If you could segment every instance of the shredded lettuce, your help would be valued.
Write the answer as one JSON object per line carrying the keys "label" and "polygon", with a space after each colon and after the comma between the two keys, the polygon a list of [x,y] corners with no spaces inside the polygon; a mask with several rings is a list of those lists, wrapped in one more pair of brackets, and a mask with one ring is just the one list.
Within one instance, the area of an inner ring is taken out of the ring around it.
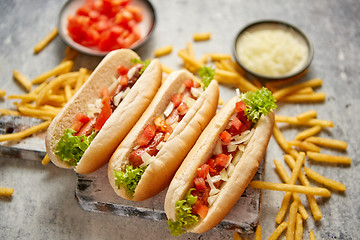
{"label": "shredded lettuce", "polygon": [[60,139],[56,147],[55,152],[55,154],[60,157],[59,158],[70,166],[76,166],[80,160],[83,155],[85,151],[96,136],[96,132],[94,130],[91,135],[87,136],[83,135],[84,136],[75,136],[76,131],[72,129],[65,129],[64,134]]}
{"label": "shredded lettuce", "polygon": [[211,67],[207,66],[205,66],[200,68],[198,73],[200,78],[203,85],[203,89],[205,90],[209,85],[210,83],[213,79],[215,75],[215,69]]}
{"label": "shredded lettuce", "polygon": [[138,64],[138,63],[143,65],[143,66],[140,71],[139,73],[142,74],[146,69],[150,63],[151,61],[152,60],[148,59],[144,61],[140,60],[142,59],[133,58],[132,60],[131,58],[131,62],[134,64]]}
{"label": "shredded lettuce", "polygon": [[190,188],[183,200],[181,200],[177,201],[175,205],[176,213],[176,221],[174,222],[169,219],[168,222],[168,228],[170,232],[173,236],[179,236],[187,231],[186,230],[186,229],[194,225],[198,222],[198,216],[193,214],[192,213],[192,205],[196,202],[197,198],[190,193],[196,188]]}
{"label": "shredded lettuce", "polygon": [[133,168],[133,166],[131,165],[127,165],[125,169],[125,171],[120,171],[114,170],[115,181],[115,185],[120,189],[122,187],[126,190],[127,194],[132,198],[134,194],[136,188],[147,166]]}
{"label": "shredded lettuce", "polygon": [[253,123],[256,123],[260,118],[262,114],[267,115],[272,109],[276,109],[277,105],[275,104],[276,100],[272,95],[270,91],[267,88],[263,87],[262,89],[255,91],[257,92],[249,91],[244,93],[240,95],[240,98],[244,103],[247,107],[245,111],[245,115],[247,116],[248,120],[252,120]]}

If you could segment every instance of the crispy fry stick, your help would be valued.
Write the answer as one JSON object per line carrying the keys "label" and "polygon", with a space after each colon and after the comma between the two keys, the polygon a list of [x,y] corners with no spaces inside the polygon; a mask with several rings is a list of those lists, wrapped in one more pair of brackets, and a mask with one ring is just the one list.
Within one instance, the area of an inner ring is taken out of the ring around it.
{"label": "crispy fry stick", "polygon": [[294,200],[290,207],[289,213],[288,228],[287,226],[286,240],[293,240],[295,236],[295,229],[296,219],[298,207],[298,202]]}
{"label": "crispy fry stick", "polygon": [[334,123],[332,121],[317,119],[310,119],[306,121],[300,121],[295,117],[289,116],[275,115],[275,121],[278,122],[283,122],[288,123],[294,125],[313,126],[320,125],[318,126],[325,127],[334,127]]}
{"label": "crispy fry stick", "polygon": [[14,193],[14,189],[12,188],[1,188],[0,186],[0,196],[10,197]]}
{"label": "crispy fry stick", "polygon": [[262,229],[261,228],[260,224],[259,224],[256,229],[255,234],[255,235],[254,239],[257,240],[261,240]]}
{"label": "crispy fry stick", "polygon": [[309,239],[312,240],[316,240],[315,234],[314,234],[312,229],[310,229],[309,235]]}
{"label": "crispy fry stick", "polygon": [[31,135],[39,131],[46,129],[49,125],[51,121],[46,121],[34,126],[17,133],[8,134],[4,135],[0,135],[0,142],[5,141],[12,141],[19,140],[26,137]]}
{"label": "crispy fry stick", "polygon": [[44,166],[48,164],[50,161],[50,159],[47,154],[46,154],[42,160],[42,165],[44,165]]}
{"label": "crispy fry stick", "polygon": [[68,60],[73,60],[77,57],[78,53],[77,51],[70,47],[67,47],[65,50],[65,56],[63,60],[61,61],[64,62]]}
{"label": "crispy fry stick", "polygon": [[296,118],[300,121],[304,121],[308,120],[312,118],[316,118],[317,116],[317,111],[315,110],[311,110],[304,112],[296,116]]}
{"label": "crispy fry stick", "polygon": [[[313,217],[316,221],[318,221],[322,218],[322,214],[320,209],[313,195],[309,194],[307,194],[307,197],[311,211],[312,211]],[[290,168],[293,169],[295,165],[295,161],[291,155],[285,155],[284,158],[285,161]],[[310,184],[307,178],[302,171],[299,174],[299,179],[302,185],[311,187],[310,186]]]}
{"label": "crispy fry stick", "polygon": [[288,207],[291,199],[292,193],[293,192],[286,192],[283,198],[280,208],[276,217],[275,220],[276,223],[279,224],[282,222],[287,212]]}
{"label": "crispy fry stick", "polygon": [[233,239],[236,240],[242,240],[241,236],[238,234],[240,233],[234,232]]}
{"label": "crispy fry stick", "polygon": [[193,36],[193,40],[196,41],[205,41],[210,39],[211,38],[211,34],[210,32],[206,32],[200,33],[201,32],[197,33],[194,33]]}
{"label": "crispy fry stick", "polygon": [[273,133],[273,135],[275,139],[279,145],[283,150],[286,153],[290,154],[295,158],[297,158],[299,154],[296,150],[291,147],[285,138],[282,134],[280,130],[277,126],[278,125],[274,124]]}
{"label": "crispy fry stick", "polygon": [[18,116],[21,114],[17,111],[6,109],[0,109],[0,114],[3,115],[11,115]]}
{"label": "crispy fry stick", "polygon": [[324,147],[333,148],[341,150],[346,151],[347,147],[347,142],[333,139],[317,137],[312,136],[312,137],[307,138],[306,141]]}
{"label": "crispy fry stick", "polygon": [[240,74],[229,71],[222,70],[218,69],[215,70],[216,74],[220,76],[238,81],[238,86],[241,91],[255,91],[259,89],[255,86],[249,81],[242,76]]}
{"label": "crispy fry stick", "polygon": [[[230,54],[214,53],[210,53],[209,55],[212,61],[218,61],[231,59],[231,55]],[[223,64],[222,61],[221,63]]]}
{"label": "crispy fry stick", "polygon": [[199,61],[198,61],[195,59],[189,56],[183,48],[182,50],[178,51],[178,56],[182,58],[186,64],[187,63],[190,64],[194,69],[196,72],[199,68],[203,67],[203,64]]}
{"label": "crispy fry stick", "polygon": [[321,150],[321,148],[317,146],[316,145],[309,142],[303,141],[296,140],[292,141],[289,141],[289,144],[293,146],[296,146],[302,150],[307,151],[320,152]]}
{"label": "crispy fry stick", "polygon": [[296,218],[295,236],[295,240],[302,240],[303,230],[303,221],[301,216],[298,212]]}
{"label": "crispy fry stick", "polygon": [[279,183],[275,183],[260,181],[252,181],[250,184],[251,187],[261,189],[275,190],[278,191],[295,192],[304,194],[308,194],[325,197],[330,197],[331,193],[328,189],[324,188],[316,187],[312,187],[296,185]]}
{"label": "crispy fry stick", "polygon": [[305,94],[312,94],[314,92],[312,87],[307,87],[303,88],[293,93],[294,95]]}
{"label": "crispy fry stick", "polygon": [[74,92],[75,94],[78,91],[85,81],[85,77],[87,72],[87,69],[85,68],[80,68],[79,70],[79,74],[75,85]]}
{"label": "crispy fry stick", "polygon": [[65,98],[67,103],[71,98],[72,96],[72,90],[70,85],[68,84],[66,84],[64,88],[65,94]]}
{"label": "crispy fry stick", "polygon": [[307,176],[316,181],[324,185],[332,188],[339,191],[346,191],[346,186],[339,182],[325,177],[311,169],[307,167],[304,167],[304,170]]}
{"label": "crispy fry stick", "polygon": [[155,49],[154,54],[155,57],[159,57],[170,54],[172,52],[173,48],[173,46],[171,45],[166,45],[168,46],[164,46],[160,48]]}
{"label": "crispy fry stick", "polygon": [[61,74],[66,73],[70,71],[74,63],[73,61],[69,60],[68,60],[59,64],[59,65],[52,69],[48,71],[43,73],[36,77],[32,80],[32,84],[38,84],[43,82],[51,77]]}
{"label": "crispy fry stick", "polygon": [[46,109],[42,109],[38,108],[39,109],[33,108],[31,108],[27,106],[21,105],[23,106],[18,106],[18,111],[23,115],[37,117],[43,117],[43,116],[52,118],[56,116],[58,113],[58,111]]}
{"label": "crispy fry stick", "polygon": [[311,136],[313,136],[319,133],[321,130],[322,129],[321,126],[315,125],[317,126],[314,126],[301,132],[296,135],[295,140],[302,140]]}
{"label": "crispy fry stick", "polygon": [[309,80],[305,82],[287,87],[281,89],[273,93],[274,98],[278,100],[282,98],[287,95],[306,87],[317,87],[322,85],[322,80],[318,78],[310,80]]}
{"label": "crispy fry stick", "polygon": [[6,91],[2,89],[0,89],[0,97],[2,98],[6,96]]}
{"label": "crispy fry stick", "polygon": [[295,94],[283,97],[277,100],[281,102],[295,103],[299,103],[316,102],[324,102],[326,99],[326,93],[320,92],[319,93],[301,94]]}
{"label": "crispy fry stick", "polygon": [[287,228],[288,224],[287,222],[282,222],[275,230],[271,235],[268,240],[277,240],[284,230]]}
{"label": "crispy fry stick", "polygon": [[169,74],[174,71],[174,70],[167,66],[163,64],[162,65],[162,71],[168,74]]}
{"label": "crispy fry stick", "polygon": [[32,83],[29,81],[27,77],[26,77],[18,71],[14,69],[13,72],[13,76],[15,80],[19,83],[28,91],[30,91],[32,87]]}
{"label": "crispy fry stick", "polygon": [[38,53],[44,49],[57,35],[58,33],[58,29],[55,27],[52,31],[45,36],[41,41],[36,44],[33,50],[34,50],[34,53]]}
{"label": "crispy fry stick", "polygon": [[339,156],[331,155],[320,153],[308,151],[307,154],[308,158],[315,161],[331,163],[348,164],[350,165],[351,163],[351,158],[346,156]]}

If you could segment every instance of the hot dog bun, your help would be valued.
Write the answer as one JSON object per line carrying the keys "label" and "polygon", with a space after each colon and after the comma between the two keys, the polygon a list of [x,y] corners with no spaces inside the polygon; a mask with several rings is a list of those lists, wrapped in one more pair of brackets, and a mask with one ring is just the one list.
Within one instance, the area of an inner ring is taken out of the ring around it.
{"label": "hot dog bun", "polygon": [[[274,114],[272,111],[265,116],[262,116],[255,126],[255,131],[248,144],[240,160],[228,181],[223,184],[218,197],[210,208],[204,219],[199,218],[199,222],[187,231],[198,233],[204,232],[214,227],[225,217],[235,204],[240,197],[251,180],[254,176],[265,153],[269,140],[271,136],[274,122]],[[239,98],[234,97],[224,105],[224,106],[211,121],[199,138],[176,173],[168,189],[165,200],[164,209],[169,220],[176,221],[176,212],[175,205],[177,201],[182,200],[187,192],[193,185],[193,180],[196,176],[196,169],[207,161],[211,156],[217,140],[220,134],[224,130],[235,110],[235,104]]]}
{"label": "hot dog bun", "polygon": [[133,198],[129,198],[126,192],[123,188],[118,189],[115,183],[114,170],[120,170],[127,164],[129,156],[132,150],[136,145],[137,138],[142,132],[147,124],[151,122],[163,112],[171,100],[172,95],[176,93],[185,80],[194,77],[191,73],[185,70],[180,70],[170,74],[143,115],[112,156],[108,166],[108,178],[111,185],[117,194],[123,198],[138,201],[144,200],[155,195],[165,188],[170,182],[177,169],[186,155],[193,145],[200,134],[215,114],[217,106],[219,93],[218,85],[216,81],[212,81],[208,88],[203,92],[176,127],[171,135],[164,145],[158,153],[155,160],[148,166],[136,188]]}
{"label": "hot dog bun", "polygon": [[[90,173],[98,169],[108,161],[116,148],[139,118],[149,104],[156,93],[161,83],[162,75],[161,64],[158,59],[153,59],[149,65],[126,96],[103,126],[90,145],[75,168],[76,172],[84,174]],[[95,99],[100,98],[99,92],[104,87],[109,87],[117,73],[117,68],[122,65],[128,68],[133,67],[132,59],[139,59],[139,56],[131,50],[127,49],[111,51],[100,63],[89,78],[80,89],[64,107],[51,123],[47,131],[46,140],[46,147],[47,153],[52,162],[59,167],[66,168],[72,168],[55,155],[55,150],[58,142],[66,128],[70,128],[77,113],[82,112],[87,112],[87,103],[93,103]]]}

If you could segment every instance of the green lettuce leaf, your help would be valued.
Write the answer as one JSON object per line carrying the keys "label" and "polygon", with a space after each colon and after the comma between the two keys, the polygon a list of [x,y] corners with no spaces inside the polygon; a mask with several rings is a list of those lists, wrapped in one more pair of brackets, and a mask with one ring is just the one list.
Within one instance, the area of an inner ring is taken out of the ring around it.
{"label": "green lettuce leaf", "polygon": [[55,152],[55,153],[59,158],[70,166],[76,166],[80,160],[83,155],[85,151],[96,136],[96,132],[94,130],[91,135],[87,136],[75,136],[76,131],[72,129],[65,129],[64,134],[60,139],[56,147]]}
{"label": "green lettuce leaf", "polygon": [[215,75],[215,69],[211,67],[207,66],[205,66],[200,68],[198,74],[201,79],[202,85],[203,83],[203,88],[204,90],[208,87],[210,83],[213,79]]}
{"label": "green lettuce leaf", "polygon": [[245,111],[245,115],[247,116],[248,120],[252,120],[253,123],[256,123],[260,118],[262,114],[267,115],[272,109],[276,109],[277,105],[275,104],[276,100],[272,95],[270,91],[267,88],[263,87],[262,89],[255,91],[257,92],[249,91],[244,93],[240,95],[240,98],[244,103],[247,107]]}
{"label": "green lettuce leaf", "polygon": [[150,63],[151,61],[152,60],[148,59],[144,61],[140,60],[142,59],[133,58],[132,60],[131,58],[131,62],[134,64],[138,64],[138,63],[143,65],[143,66],[140,71],[139,73],[142,74],[146,69]]}
{"label": "green lettuce leaf", "polygon": [[176,221],[174,222],[169,219],[168,222],[168,228],[170,232],[173,236],[179,236],[187,231],[186,230],[186,229],[194,225],[198,222],[198,216],[193,214],[192,215],[191,209],[192,211],[192,205],[196,202],[197,198],[192,195],[191,196],[191,191],[196,189],[195,188],[191,188],[187,193],[183,200],[181,200],[177,201],[175,205],[176,213]]}
{"label": "green lettuce leaf", "polygon": [[147,166],[134,168],[133,167],[132,165],[128,165],[127,167],[126,165],[125,171],[120,171],[114,170],[115,181],[115,185],[120,189],[122,187],[124,188],[129,196],[129,197],[133,197],[136,188]]}

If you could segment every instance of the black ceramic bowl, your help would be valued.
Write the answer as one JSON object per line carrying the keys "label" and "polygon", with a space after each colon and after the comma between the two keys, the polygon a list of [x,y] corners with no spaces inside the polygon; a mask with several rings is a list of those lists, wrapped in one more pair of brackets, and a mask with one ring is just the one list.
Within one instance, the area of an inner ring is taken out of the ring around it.
{"label": "black ceramic bowl", "polygon": [[[69,36],[67,28],[67,20],[68,16],[75,14],[77,9],[84,4],[85,0],[68,0],[64,5],[61,10],[59,14],[58,21],[58,30],[60,38],[69,46],[78,51],[82,53],[94,56],[105,56],[109,51],[102,51],[94,47],[87,47],[80,44],[76,42]],[[139,24],[140,29],[142,36],[142,38],[133,44],[130,48],[134,50],[135,49],[143,45],[149,38],[154,30],[156,23],[156,17],[155,10],[152,5],[148,0],[132,0],[130,4],[139,7],[143,10],[143,20]]]}
{"label": "black ceramic bowl", "polygon": [[[236,36],[234,43],[233,53],[235,58],[237,62],[246,72],[255,77],[262,80],[283,80],[297,78],[301,77],[305,73],[306,73],[312,61],[314,53],[313,45],[307,37],[301,30],[294,26],[288,23],[280,21],[274,20],[262,20],[250,24],[244,27]],[[306,56],[301,63],[298,64],[294,70],[287,73],[275,76],[257,72],[252,69],[245,64],[241,59],[241,50],[242,44],[240,39],[247,33],[267,29],[283,30],[290,33],[297,38],[297,40],[301,41],[306,48]]]}

